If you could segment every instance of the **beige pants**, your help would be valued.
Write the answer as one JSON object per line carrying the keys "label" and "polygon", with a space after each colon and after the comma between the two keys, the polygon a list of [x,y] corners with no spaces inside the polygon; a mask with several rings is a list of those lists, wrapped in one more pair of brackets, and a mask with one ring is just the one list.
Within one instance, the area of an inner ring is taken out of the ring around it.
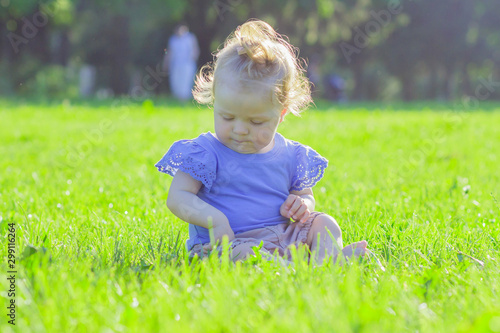
{"label": "beige pants", "polygon": [[[234,261],[243,259],[248,255],[253,253],[252,246],[258,246],[263,240],[263,245],[262,249],[271,254],[277,253],[282,257],[290,258],[290,247],[293,246],[297,247],[302,244],[305,244],[313,221],[316,217],[325,213],[313,212],[305,223],[296,222],[283,223],[273,226],[255,229],[240,233],[235,235],[235,239],[230,244],[230,249],[232,252],[232,257]],[[206,256],[207,254],[203,247],[208,244],[196,244],[190,251],[191,258],[196,254],[200,257]],[[222,250],[219,246],[219,252]]]}

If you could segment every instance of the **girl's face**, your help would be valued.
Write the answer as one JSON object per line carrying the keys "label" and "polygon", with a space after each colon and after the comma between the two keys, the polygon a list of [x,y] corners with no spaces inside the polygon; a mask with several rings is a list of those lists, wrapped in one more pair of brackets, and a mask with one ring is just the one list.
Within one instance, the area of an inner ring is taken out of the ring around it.
{"label": "girl's face", "polygon": [[219,141],[232,150],[244,154],[256,154],[268,152],[273,148],[274,144],[273,140],[278,126],[282,119],[280,118],[281,108],[275,105],[272,101],[272,93],[270,89],[262,89],[258,87],[254,87],[242,88],[235,79],[233,84],[227,82],[216,86],[214,100],[214,122],[216,135]]}

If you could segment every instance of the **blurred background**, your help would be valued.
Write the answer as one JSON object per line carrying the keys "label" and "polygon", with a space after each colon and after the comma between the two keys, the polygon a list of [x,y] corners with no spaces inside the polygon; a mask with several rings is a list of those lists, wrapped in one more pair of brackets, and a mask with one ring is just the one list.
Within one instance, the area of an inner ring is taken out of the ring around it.
{"label": "blurred background", "polygon": [[342,1],[338,0],[187,0],[146,0],[63,0],[45,1],[23,0],[0,0],[0,96],[46,98],[106,98],[127,95],[138,97],[170,95],[169,77],[171,69],[164,66],[169,39],[180,24],[185,24],[196,38],[200,50],[196,63],[197,69],[212,59],[212,54],[235,28],[250,18],[257,18],[267,21],[280,33],[289,37],[291,43],[300,49],[300,55],[308,63],[308,75],[313,83],[315,97],[343,102],[353,100],[457,100],[465,96],[475,96],[479,99],[500,99],[500,0],[440,0],[385,1],[379,0]]}

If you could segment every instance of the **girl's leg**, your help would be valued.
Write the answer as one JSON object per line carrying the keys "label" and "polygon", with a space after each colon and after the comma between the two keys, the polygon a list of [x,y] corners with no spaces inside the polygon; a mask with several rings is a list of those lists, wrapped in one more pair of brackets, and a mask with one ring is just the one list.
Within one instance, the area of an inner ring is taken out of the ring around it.
{"label": "girl's leg", "polygon": [[321,265],[326,258],[332,257],[336,262],[340,253],[347,258],[365,255],[367,245],[366,241],[357,242],[343,247],[342,236],[341,230],[334,218],[323,213],[314,219],[310,230],[306,242],[310,249],[316,264]]}
{"label": "girl's leg", "polygon": [[256,244],[248,243],[243,243],[238,245],[237,245],[232,248],[230,256],[232,261],[235,262],[240,260],[244,260],[250,256],[255,254],[252,248],[252,246],[256,246]]}
{"label": "girl's leg", "polygon": [[[337,257],[343,247],[342,236],[341,230],[336,221],[331,216],[325,215],[318,215],[313,221],[306,242],[310,249],[313,257],[312,258],[319,266],[327,256]],[[333,237],[333,240],[328,232],[329,231]]]}
{"label": "girl's leg", "polygon": [[[254,251],[252,247],[260,245],[255,243],[239,243],[241,244],[231,246],[229,255],[232,261],[234,262],[247,259],[250,256],[255,255]],[[192,257],[196,253],[201,257],[208,256],[210,250],[212,252],[212,245],[209,243],[207,243],[199,246],[195,245],[192,251]],[[221,255],[222,251],[221,247],[218,247],[219,255]],[[266,249],[262,249],[259,251],[264,251],[270,253]]]}
{"label": "girl's leg", "polygon": [[[259,246],[259,240],[256,240],[256,242],[244,243],[239,244],[232,247],[230,255],[232,261],[234,262],[247,259],[249,257],[255,255],[255,253],[252,247]],[[271,255],[271,252],[267,249],[263,247],[258,251]]]}

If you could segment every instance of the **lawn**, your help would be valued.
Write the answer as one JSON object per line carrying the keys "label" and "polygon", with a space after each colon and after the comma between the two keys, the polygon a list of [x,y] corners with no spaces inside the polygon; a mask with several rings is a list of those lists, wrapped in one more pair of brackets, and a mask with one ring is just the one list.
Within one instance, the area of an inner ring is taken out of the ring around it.
{"label": "lawn", "polygon": [[[401,332],[500,331],[500,130],[500,104],[483,104],[469,111],[459,106],[430,103],[385,105],[357,104],[337,106],[322,103],[299,118],[289,115],[278,131],[286,137],[310,146],[331,161],[324,177],[314,189],[317,209],[335,217],[342,229],[345,243],[366,239],[386,270],[382,270],[373,260],[341,267],[330,265],[315,268],[296,258],[293,267],[257,258],[235,264],[215,258],[189,263],[184,246],[188,225],[169,212],[165,204],[171,177],[156,171],[154,165],[175,140],[193,138],[212,129],[212,111],[192,104],[184,106],[167,101],[73,102],[52,103],[0,100],[0,194],[1,264],[3,309],[0,332],[290,332]],[[15,223],[15,298],[8,296],[8,228]],[[15,299],[15,327],[8,323],[9,300]]]}

